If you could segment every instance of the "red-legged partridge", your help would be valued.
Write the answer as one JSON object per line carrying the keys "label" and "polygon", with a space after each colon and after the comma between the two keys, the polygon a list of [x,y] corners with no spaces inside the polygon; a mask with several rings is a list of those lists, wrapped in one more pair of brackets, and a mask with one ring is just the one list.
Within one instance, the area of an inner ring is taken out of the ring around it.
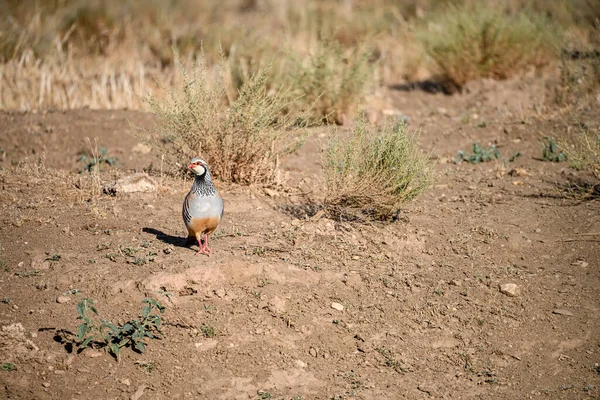
{"label": "red-legged partridge", "polygon": [[190,191],[186,196],[184,201],[182,214],[184,222],[188,231],[188,235],[187,244],[192,244],[197,241],[199,248],[197,254],[210,254],[211,250],[208,246],[208,237],[215,230],[222,219],[224,207],[223,201],[214,184],[207,163],[199,158],[193,158],[188,167],[195,175],[195,179]]}

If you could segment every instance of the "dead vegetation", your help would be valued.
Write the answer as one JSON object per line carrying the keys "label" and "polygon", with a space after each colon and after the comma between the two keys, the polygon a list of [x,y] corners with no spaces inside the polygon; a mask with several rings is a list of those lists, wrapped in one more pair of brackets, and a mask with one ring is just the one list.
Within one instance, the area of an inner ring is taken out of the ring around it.
{"label": "dead vegetation", "polygon": [[[304,1],[212,1],[178,0],[175,7],[166,2],[134,0],[125,2],[72,0],[28,3],[4,0],[0,24],[0,108],[7,110],[102,108],[147,109],[142,97],[148,93],[159,99],[168,98],[169,91],[181,85],[183,78],[179,72],[175,55],[186,61],[194,61],[204,43],[209,70],[220,62],[220,43],[226,58],[226,77],[232,99],[250,77],[272,65],[269,74],[269,88],[287,87],[293,95],[294,106],[303,109],[312,104],[312,119],[340,122],[373,83],[380,85],[425,78],[436,73],[457,85],[485,76],[503,78],[551,63],[555,56],[555,38],[561,25],[584,31],[600,12],[589,0],[551,2],[508,0],[499,5],[461,0],[449,8],[438,0],[416,0],[400,4],[389,0],[347,2],[310,0]],[[428,56],[434,64],[426,63]]]}
{"label": "dead vegetation", "polygon": [[289,104],[286,91],[280,90],[268,94],[266,86],[269,69],[260,70],[245,82],[234,100],[228,100],[224,71],[225,60],[223,58],[216,80],[211,82],[202,55],[198,63],[189,74],[182,65],[184,79],[182,91],[172,94],[171,100],[162,102],[152,97],[145,98],[158,119],[156,130],[150,134],[150,145],[159,146],[159,151],[175,156],[169,161],[174,161],[182,157],[191,158],[201,155],[207,160],[214,175],[222,181],[244,184],[258,183],[268,185],[276,181],[280,156],[295,150],[302,142],[306,116],[301,113],[283,113]]}

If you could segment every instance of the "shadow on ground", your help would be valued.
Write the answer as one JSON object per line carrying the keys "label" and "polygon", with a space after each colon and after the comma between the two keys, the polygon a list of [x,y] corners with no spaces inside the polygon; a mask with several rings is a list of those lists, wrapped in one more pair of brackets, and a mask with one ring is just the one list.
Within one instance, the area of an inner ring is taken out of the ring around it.
{"label": "shadow on ground", "polygon": [[156,236],[156,239],[161,241],[164,243],[172,245],[177,247],[188,248],[189,246],[187,243],[187,238],[177,236],[173,236],[156,229],[147,227],[143,227],[143,232],[152,234]]}

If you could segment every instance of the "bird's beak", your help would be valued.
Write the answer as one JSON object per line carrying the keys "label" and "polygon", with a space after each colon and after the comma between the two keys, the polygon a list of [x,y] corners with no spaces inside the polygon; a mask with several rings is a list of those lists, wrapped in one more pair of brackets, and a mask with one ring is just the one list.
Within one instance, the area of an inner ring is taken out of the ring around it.
{"label": "bird's beak", "polygon": [[189,164],[191,165],[187,165],[189,166],[186,168],[191,169],[195,166],[193,164]]}

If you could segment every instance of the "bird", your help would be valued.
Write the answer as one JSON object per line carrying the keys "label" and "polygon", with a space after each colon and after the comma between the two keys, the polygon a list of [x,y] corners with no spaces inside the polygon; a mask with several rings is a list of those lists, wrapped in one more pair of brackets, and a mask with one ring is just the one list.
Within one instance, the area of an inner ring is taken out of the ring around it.
{"label": "bird", "polygon": [[192,245],[197,241],[199,248],[196,254],[204,254],[209,255],[212,251],[208,245],[208,236],[213,233],[222,219],[224,210],[224,203],[215,186],[207,163],[199,157],[191,159],[188,169],[192,171],[195,175],[195,179],[190,191],[186,196],[183,205],[182,214],[183,220],[188,231],[187,245]]}

